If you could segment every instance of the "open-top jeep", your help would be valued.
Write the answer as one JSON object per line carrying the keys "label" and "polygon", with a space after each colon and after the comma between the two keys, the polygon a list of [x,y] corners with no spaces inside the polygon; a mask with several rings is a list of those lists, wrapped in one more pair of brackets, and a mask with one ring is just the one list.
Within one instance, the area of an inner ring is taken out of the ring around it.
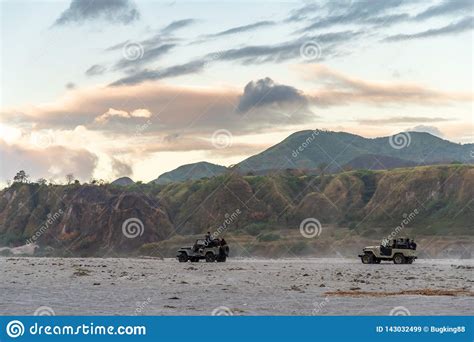
{"label": "open-top jeep", "polygon": [[198,239],[193,246],[184,247],[180,248],[177,252],[177,258],[179,262],[185,262],[189,261],[194,262],[199,262],[199,260],[204,259],[208,262],[225,262],[229,254],[229,248],[227,244],[222,244],[220,240],[217,239],[208,241],[204,239]]}
{"label": "open-top jeep", "polygon": [[392,241],[386,241],[379,246],[368,246],[363,249],[363,254],[358,255],[361,259],[362,263],[367,264],[379,263],[383,260],[392,261],[396,264],[411,264],[417,258],[416,245],[413,240],[405,238],[400,238]]}

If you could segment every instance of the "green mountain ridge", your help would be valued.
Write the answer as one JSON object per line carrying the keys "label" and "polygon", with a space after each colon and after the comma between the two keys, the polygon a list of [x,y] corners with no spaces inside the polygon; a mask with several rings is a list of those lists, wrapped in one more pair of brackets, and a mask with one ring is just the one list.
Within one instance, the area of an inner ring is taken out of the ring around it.
{"label": "green mountain ridge", "polygon": [[456,144],[424,132],[402,132],[392,137],[383,137],[371,139],[344,132],[314,131],[309,130],[294,133],[281,142],[258,154],[250,157],[238,164],[243,171],[255,171],[293,168],[314,169],[324,164],[332,171],[342,171],[344,165],[348,164],[355,158],[365,155],[378,155],[408,161],[420,165],[425,165],[445,163],[456,161],[472,163],[473,159],[470,152],[473,148],[474,144]]}

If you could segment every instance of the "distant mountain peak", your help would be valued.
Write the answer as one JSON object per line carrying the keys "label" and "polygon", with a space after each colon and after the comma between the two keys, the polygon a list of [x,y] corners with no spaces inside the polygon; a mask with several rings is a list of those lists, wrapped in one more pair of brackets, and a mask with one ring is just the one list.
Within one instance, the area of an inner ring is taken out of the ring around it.
{"label": "distant mountain peak", "polygon": [[131,178],[127,177],[121,177],[115,180],[111,183],[112,185],[125,186],[130,185],[135,183]]}
{"label": "distant mountain peak", "polygon": [[188,180],[195,180],[203,178],[208,178],[216,176],[224,173],[228,170],[227,167],[215,164],[210,163],[205,161],[195,162],[197,163],[186,164],[168,172],[164,173],[154,180],[152,182],[159,184],[166,184],[174,182],[180,182]]}

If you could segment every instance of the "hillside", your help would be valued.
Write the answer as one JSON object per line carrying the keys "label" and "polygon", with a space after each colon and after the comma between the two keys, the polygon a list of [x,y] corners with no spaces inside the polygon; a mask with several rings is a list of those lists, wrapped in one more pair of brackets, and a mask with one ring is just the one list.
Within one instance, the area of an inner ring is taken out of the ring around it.
{"label": "hillside", "polygon": [[[0,192],[0,246],[19,246],[34,239],[44,252],[59,255],[102,255],[135,253],[168,254],[172,251],[159,245],[182,235],[202,234],[208,230],[214,231],[223,226],[223,236],[237,241],[247,236],[254,242],[268,246],[283,238],[279,232],[288,231],[299,237],[293,242],[303,244],[310,241],[299,235],[298,227],[303,219],[316,217],[336,242],[344,228],[355,236],[377,239],[391,232],[409,215],[416,212],[406,231],[416,235],[452,236],[471,235],[474,212],[470,206],[474,197],[474,165],[442,165],[380,171],[353,171],[321,176],[295,176],[289,173],[270,176],[244,176],[229,173],[211,178],[164,185],[154,184],[133,184],[129,186],[97,185],[45,185],[16,183]],[[143,224],[142,234],[132,238],[125,237],[122,228],[125,220],[137,217]]]}

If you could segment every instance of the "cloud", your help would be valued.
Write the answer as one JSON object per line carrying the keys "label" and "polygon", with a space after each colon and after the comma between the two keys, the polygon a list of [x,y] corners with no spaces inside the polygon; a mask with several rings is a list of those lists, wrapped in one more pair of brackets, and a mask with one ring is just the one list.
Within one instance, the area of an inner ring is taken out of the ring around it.
{"label": "cloud", "polygon": [[309,15],[313,13],[322,9],[322,5],[318,3],[308,3],[303,6],[294,10],[290,11],[290,15],[285,20],[285,22],[300,22],[303,20],[307,19]]}
{"label": "cloud", "polygon": [[375,20],[383,20],[384,14],[388,11],[403,5],[403,1],[399,0],[386,0],[373,2],[368,6],[366,2],[362,1],[329,1],[321,9],[316,12],[320,13],[323,12],[323,14],[313,19],[311,24],[298,31],[299,32],[307,32],[319,29],[327,28],[338,25],[359,24],[363,24]]}
{"label": "cloud", "polygon": [[0,180],[12,179],[15,174],[20,170],[24,170],[30,175],[32,180],[40,178],[63,180],[66,174],[73,173],[75,177],[81,180],[89,180],[92,176],[97,164],[98,159],[96,155],[88,151],[81,149],[71,149],[61,146],[53,146],[42,149],[33,149],[24,147],[17,145],[8,145],[0,139],[0,160],[9,161],[1,164],[0,173]]}
{"label": "cloud", "polygon": [[121,161],[116,158],[111,157],[112,163],[112,172],[114,175],[114,177],[118,177],[131,176],[133,173],[132,167],[128,164]]}
{"label": "cloud", "polygon": [[[14,118],[20,126],[34,126],[38,129],[46,128],[55,130],[72,129],[78,126],[83,126],[90,130],[129,137],[136,136],[145,139],[149,136],[171,136],[175,134],[197,136],[210,136],[215,130],[223,128],[230,129],[234,135],[253,133],[283,125],[294,125],[306,122],[316,117],[306,109],[304,95],[294,88],[267,81],[261,89],[271,88],[272,92],[252,112],[251,119],[245,119],[237,109],[240,101],[240,108],[249,108],[250,102],[249,85],[246,89],[226,88],[186,87],[167,85],[153,82],[118,87],[92,88],[72,90],[63,97],[47,104],[5,110],[0,117],[7,123]],[[257,88],[252,91],[252,100],[256,99]]]}
{"label": "cloud", "polygon": [[164,34],[169,34],[175,31],[195,23],[197,21],[194,19],[184,19],[182,20],[174,21],[172,22],[161,30],[161,33]]}
{"label": "cloud", "polygon": [[473,100],[473,93],[457,93],[445,92],[429,88],[421,85],[411,83],[389,82],[380,82],[368,81],[348,76],[321,65],[310,64],[297,67],[302,73],[305,78],[314,82],[321,86],[313,91],[307,91],[307,96],[312,96],[313,102],[322,106],[326,106],[345,105],[350,103],[387,104],[404,104],[408,103],[424,105],[449,104],[457,102],[468,102]]}
{"label": "cloud", "polygon": [[[177,45],[174,44],[165,44],[149,49],[144,49],[141,45],[137,45],[133,48],[141,49],[143,53],[141,57],[137,58],[124,58],[118,61],[115,65],[115,70],[122,69],[133,67],[138,67],[153,61],[155,61],[159,58],[164,55]],[[128,45],[124,45],[125,48]]]}
{"label": "cloud", "polygon": [[221,157],[225,156],[248,155],[260,152],[269,146],[251,142],[247,143],[235,142],[235,141],[224,149],[216,149],[212,141],[212,134],[193,135],[188,133],[179,135],[179,138],[169,139],[166,137],[159,141],[150,141],[145,147],[145,153],[168,152],[173,152],[208,151],[212,157],[221,156]]}
{"label": "cloud", "polygon": [[417,123],[442,122],[451,121],[452,119],[437,117],[418,117],[403,116],[399,117],[393,117],[378,119],[361,119],[357,120],[358,123],[366,125],[377,125],[375,126],[387,124],[408,123]]}
{"label": "cloud", "polygon": [[[317,30],[326,29],[337,26],[347,26],[349,25],[359,27],[365,32],[370,32],[371,29],[380,29],[394,24],[403,22],[410,23],[424,21],[433,18],[440,18],[457,16],[472,12],[474,8],[472,1],[468,0],[443,1],[439,3],[423,9],[416,15],[411,14],[425,4],[422,2],[417,2],[411,3],[407,1],[399,0],[389,0],[387,1],[378,1],[374,2],[369,6],[363,1],[328,1],[319,5],[307,5],[297,10],[293,11],[290,17],[286,21],[297,21],[306,20],[312,13],[319,14],[308,20],[312,23],[297,31],[297,33],[308,33]],[[432,36],[462,32],[470,28],[469,24],[466,19],[460,19],[458,23],[454,23],[440,29],[432,29],[412,35],[403,34],[385,38],[386,41],[391,41]]]}
{"label": "cloud", "polygon": [[255,23],[236,27],[213,34],[207,36],[210,37],[217,37],[235,34],[249,31],[257,29],[262,27],[266,27],[275,25],[276,23],[272,21],[260,21]]}
{"label": "cloud", "polygon": [[106,71],[106,67],[96,64],[94,65],[93,65],[85,71],[85,74],[88,76],[94,76],[101,75]]}
{"label": "cloud", "polygon": [[170,44],[174,44],[181,39],[179,39],[170,35],[170,34],[179,29],[183,28],[192,24],[197,21],[194,19],[186,19],[182,20],[174,21],[162,29],[158,30],[156,33],[145,39],[134,41],[130,40],[126,40],[108,47],[104,50],[107,52],[121,50],[128,44],[133,44],[141,46],[145,51],[150,50],[163,45]]}
{"label": "cloud", "polygon": [[474,17],[467,17],[458,21],[442,27],[441,28],[431,29],[417,33],[411,34],[400,34],[389,36],[383,40],[390,42],[406,40],[433,37],[451,34],[455,34],[470,30],[474,28]]}
{"label": "cloud", "polygon": [[114,86],[133,85],[141,83],[147,81],[151,81],[174,77],[183,75],[196,73],[202,71],[206,63],[204,60],[198,60],[187,63],[173,66],[161,69],[152,70],[146,69],[132,75],[120,79],[112,83],[110,86]]}
{"label": "cloud", "polygon": [[352,40],[359,36],[360,32],[348,30],[348,31],[331,32],[313,36],[308,36],[278,44],[270,45],[261,45],[249,46],[221,51],[216,54],[219,60],[236,61],[240,61],[246,63],[282,62],[288,60],[296,58],[302,58],[301,53],[301,47],[305,44],[315,42],[322,47],[321,58],[322,59],[335,55],[339,44],[343,42],[347,42]]}
{"label": "cloud", "polygon": [[65,88],[71,90],[71,89],[75,89],[76,88],[76,84],[72,82],[68,82],[65,86]]}
{"label": "cloud", "polygon": [[81,24],[87,21],[101,20],[115,23],[128,24],[140,18],[140,15],[135,5],[129,0],[72,0],[68,9],[65,10],[55,22],[54,25],[57,26],[74,23]]}
{"label": "cloud", "polygon": [[298,107],[307,107],[308,101],[301,91],[291,86],[276,84],[272,79],[268,78],[250,82],[245,86],[243,95],[240,97],[237,108],[239,112],[247,112],[252,109],[255,110],[262,107],[269,106],[276,106],[282,108],[287,108],[287,105],[295,105]]}
{"label": "cloud", "polygon": [[446,0],[436,5],[431,6],[415,16],[415,19],[419,20],[424,19],[428,19],[434,17],[445,15],[458,14],[462,14],[468,12],[473,12],[474,6],[471,0],[456,0],[452,1],[450,0]]}
{"label": "cloud", "polygon": [[128,112],[123,110],[118,110],[113,108],[109,108],[106,112],[99,116],[95,118],[95,121],[99,123],[104,123],[108,122],[111,118],[115,117],[122,118],[149,118],[153,115],[152,114],[148,109],[136,109],[132,111]]}
{"label": "cloud", "polygon": [[413,132],[411,131],[418,132],[424,132],[429,133],[436,136],[440,137],[444,137],[444,135],[437,127],[433,126],[421,125],[419,125],[412,128],[407,129],[406,131],[409,132]]}
{"label": "cloud", "polygon": [[142,70],[113,82],[110,86],[131,85],[138,84],[142,82],[153,81],[201,72],[206,67],[217,61],[236,61],[245,64],[254,63],[279,62],[297,58],[304,58],[301,54],[301,49],[304,44],[317,42],[323,46],[321,55],[321,59],[338,54],[337,49],[339,43],[353,40],[361,34],[359,32],[349,31],[327,33],[310,37],[305,37],[295,40],[273,45],[257,45],[219,51],[211,53],[187,63],[172,66],[160,69],[148,69]]}

